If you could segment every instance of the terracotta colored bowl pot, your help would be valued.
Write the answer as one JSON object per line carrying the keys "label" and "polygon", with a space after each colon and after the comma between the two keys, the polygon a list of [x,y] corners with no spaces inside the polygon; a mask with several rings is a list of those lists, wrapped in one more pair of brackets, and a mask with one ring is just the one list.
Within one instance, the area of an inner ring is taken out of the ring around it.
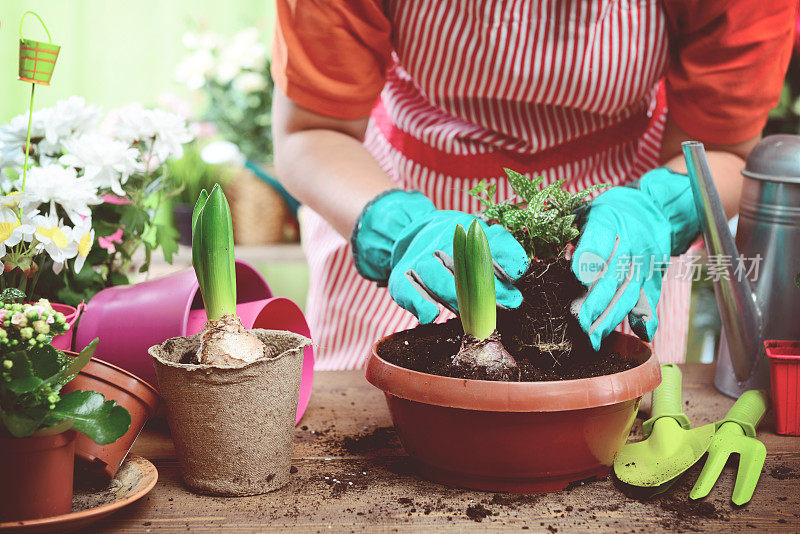
{"label": "terracotta colored bowl pot", "polygon": [[0,522],[42,518],[69,513],[72,505],[73,477],[73,459],[75,447],[75,431],[68,431],[59,434],[21,438],[0,438]]}
{"label": "terracotta colored bowl pot", "polygon": [[131,416],[131,424],[129,430],[115,442],[107,445],[100,445],[81,433],[77,438],[75,453],[86,469],[96,476],[109,479],[113,478],[128,453],[139,433],[149,418],[155,414],[159,403],[158,393],[151,385],[125,370],[100,360],[92,359],[80,372],[77,377],[63,387],[61,392],[66,393],[77,390],[95,391],[103,394],[107,400],[113,400],[128,410]]}
{"label": "terracotta colored bowl pot", "polygon": [[611,349],[641,364],[637,367],[615,374],[584,379],[543,382],[503,382],[459,379],[423,373],[396,366],[380,358],[383,339],[375,345],[367,365],[366,376],[368,381],[385,392],[389,408],[400,439],[408,454],[418,462],[422,476],[444,484],[483,490],[522,493],[549,492],[563,490],[570,482],[605,477],[610,471],[614,458],[628,437],[642,396],[656,388],[661,379],[659,364],[648,345],[632,336],[615,333],[609,339]]}

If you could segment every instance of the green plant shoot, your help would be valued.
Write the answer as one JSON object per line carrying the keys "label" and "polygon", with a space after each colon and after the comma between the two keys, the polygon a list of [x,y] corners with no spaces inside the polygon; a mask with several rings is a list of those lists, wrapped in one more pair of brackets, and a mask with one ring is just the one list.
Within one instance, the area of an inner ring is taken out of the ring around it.
{"label": "green plant shoot", "polygon": [[479,339],[487,339],[496,330],[496,300],[493,263],[487,237],[477,220],[472,223],[466,232],[462,225],[457,225],[454,235],[453,246],[454,273],[460,318],[465,332]]}
{"label": "green plant shoot", "polygon": [[577,193],[571,193],[562,189],[564,178],[540,188],[543,176],[531,180],[516,171],[504,168],[513,191],[522,200],[497,202],[496,197],[496,186],[483,181],[468,192],[484,206],[483,216],[489,220],[495,220],[506,228],[520,243],[531,258],[545,258],[559,256],[564,252],[566,245],[580,234],[575,222],[577,210],[591,193],[610,186],[604,184],[592,186]]}
{"label": "green plant shoot", "polygon": [[236,284],[232,222],[229,204],[220,186],[216,184],[209,195],[202,191],[193,211],[192,261],[199,283],[209,321],[216,321],[226,315],[236,315]]}

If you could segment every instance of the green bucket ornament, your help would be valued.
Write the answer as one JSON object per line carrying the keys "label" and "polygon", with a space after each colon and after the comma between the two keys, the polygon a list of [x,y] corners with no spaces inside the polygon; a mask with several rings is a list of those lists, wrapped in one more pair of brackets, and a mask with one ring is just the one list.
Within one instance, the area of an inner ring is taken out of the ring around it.
{"label": "green bucket ornament", "polygon": [[[38,14],[32,11],[26,11],[22,16],[20,23],[19,62],[19,79],[26,82],[43,85],[49,85],[60,50],[60,46],[52,43],[51,35],[44,22]],[[23,38],[22,33],[22,28],[25,17],[29,14],[34,15],[39,21],[47,34],[49,43]]]}

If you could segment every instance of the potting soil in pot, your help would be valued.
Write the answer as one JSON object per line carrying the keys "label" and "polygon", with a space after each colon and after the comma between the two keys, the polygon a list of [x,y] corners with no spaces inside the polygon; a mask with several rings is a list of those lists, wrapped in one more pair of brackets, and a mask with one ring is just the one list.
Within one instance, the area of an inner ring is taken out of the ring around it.
{"label": "potting soil in pot", "polygon": [[[561,258],[550,260],[534,261],[529,270],[516,284],[525,298],[519,309],[498,311],[498,331],[504,347],[516,360],[520,369],[520,381],[542,381],[576,379],[617,373],[631,368],[639,364],[601,346],[601,351],[594,351],[588,338],[570,311],[571,302],[586,290],[572,273],[568,259]],[[453,319],[444,324],[423,325],[397,334],[382,344],[380,356],[391,363],[420,372],[466,379],[491,380],[484,370],[452,365],[452,358],[460,349],[463,332],[459,319]]]}

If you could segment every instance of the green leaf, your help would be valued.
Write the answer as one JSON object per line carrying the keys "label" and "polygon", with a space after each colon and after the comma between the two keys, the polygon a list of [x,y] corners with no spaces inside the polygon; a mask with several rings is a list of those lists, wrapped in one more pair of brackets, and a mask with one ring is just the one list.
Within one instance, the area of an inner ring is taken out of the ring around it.
{"label": "green leaf", "polygon": [[466,239],[467,277],[467,286],[469,290],[469,301],[471,320],[471,334],[480,339],[488,338],[496,329],[496,299],[494,281],[494,270],[488,240],[480,224],[475,219],[469,228]]}
{"label": "green leaf", "polygon": [[11,435],[17,438],[28,437],[39,428],[47,414],[45,408],[41,408],[36,410],[19,411],[11,412],[0,412],[0,419]]}
{"label": "green leaf", "polygon": [[157,245],[161,247],[164,258],[167,263],[172,264],[174,254],[178,252],[178,240],[179,234],[173,227],[169,225],[160,224],[156,226],[156,239]]}
{"label": "green leaf", "polygon": [[219,320],[222,316],[236,313],[236,283],[232,224],[230,208],[221,187],[215,185],[198,215],[195,225],[195,235],[193,241],[193,257],[198,254],[200,269],[195,268],[198,279],[202,279],[200,287],[209,320]]}
{"label": "green leaf", "polygon": [[132,204],[130,205],[126,205],[120,220],[120,225],[124,227],[126,231],[139,235],[143,234],[149,223],[151,218],[147,211]]}
{"label": "green leaf", "polygon": [[471,313],[469,298],[466,245],[467,234],[463,226],[459,224],[456,226],[453,239],[453,250],[454,272],[457,302],[460,320],[465,333],[472,332]]}
{"label": "green leaf", "polygon": [[208,194],[206,190],[202,189],[193,209],[192,218],[192,262],[202,293],[203,289],[204,277],[202,273],[202,264],[200,260],[201,256],[201,247],[197,223],[208,198]]}
{"label": "green leaf", "polygon": [[78,356],[71,360],[69,364],[59,375],[56,380],[61,385],[68,383],[76,377],[80,371],[91,359],[95,352],[97,346],[99,342],[99,338],[95,338],[80,352]]}
{"label": "green leaf", "polygon": [[43,382],[41,378],[34,376],[28,376],[20,378],[13,379],[6,384],[6,386],[9,390],[17,395],[33,392],[41,386]]}
{"label": "green leaf", "polygon": [[27,351],[27,356],[31,364],[34,375],[44,381],[60,373],[63,370],[62,361],[58,352],[51,344],[31,347]]}
{"label": "green leaf", "polygon": [[0,360],[10,360],[12,363],[11,368],[6,371],[7,376],[12,379],[21,379],[35,376],[33,366],[26,353],[20,350],[11,352],[4,355],[0,356]]}
{"label": "green leaf", "polygon": [[49,415],[48,420],[73,420],[73,428],[82,433],[100,445],[112,443],[126,433],[130,426],[131,418],[127,410],[113,401],[105,401],[105,397],[99,393],[91,391],[73,391],[63,396]]}
{"label": "green leaf", "polygon": [[17,288],[7,288],[0,293],[0,303],[12,303],[24,301],[27,297],[25,293]]}

